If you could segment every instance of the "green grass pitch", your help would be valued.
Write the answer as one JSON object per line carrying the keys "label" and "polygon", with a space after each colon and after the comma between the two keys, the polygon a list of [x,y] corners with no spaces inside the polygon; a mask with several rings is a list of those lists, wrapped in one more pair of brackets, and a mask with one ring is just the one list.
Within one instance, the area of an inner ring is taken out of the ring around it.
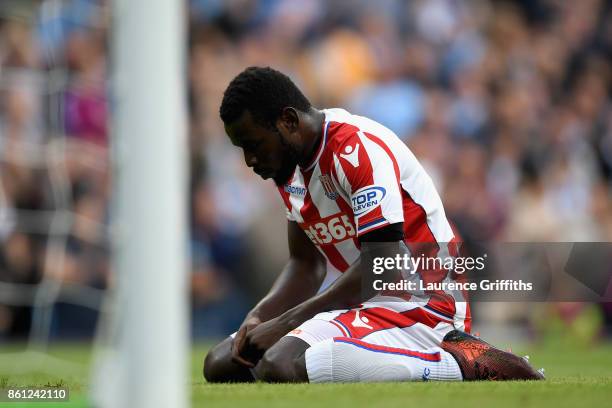
{"label": "green grass pitch", "polygon": [[[191,396],[194,407],[263,407],[267,408],[282,407],[300,408],[307,407],[440,407],[578,407],[582,408],[610,406],[612,399],[612,345],[573,347],[566,345],[524,347],[517,351],[530,355],[532,363],[537,367],[545,367],[548,380],[541,382],[435,383],[337,384],[310,385],[306,384],[288,385],[280,384],[205,384],[201,375],[201,362],[208,347],[204,345],[194,345],[191,355]],[[7,354],[11,349],[4,346],[0,352],[0,386],[65,385],[71,389],[70,403],[0,403],[0,407],[87,407],[87,395],[90,353],[87,346],[76,344],[54,345],[50,350],[50,355],[72,363],[67,365],[58,363],[57,369],[48,374],[36,367],[37,356],[27,359],[17,355]]]}

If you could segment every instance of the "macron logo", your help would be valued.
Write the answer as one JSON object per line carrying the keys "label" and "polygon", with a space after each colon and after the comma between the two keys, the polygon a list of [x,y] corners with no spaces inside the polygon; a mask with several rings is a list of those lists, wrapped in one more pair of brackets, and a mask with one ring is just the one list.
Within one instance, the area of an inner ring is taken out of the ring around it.
{"label": "macron logo", "polygon": [[357,143],[354,148],[351,146],[346,146],[345,149],[345,154],[340,153],[340,156],[346,160],[354,167],[358,167],[359,165],[359,160],[358,153],[360,145]]}
{"label": "macron logo", "polygon": [[360,327],[363,328],[373,329],[373,327],[367,324],[370,320],[366,317],[360,317],[359,314],[359,310],[356,310],[356,314],[354,319],[351,323],[352,326],[358,328]]}

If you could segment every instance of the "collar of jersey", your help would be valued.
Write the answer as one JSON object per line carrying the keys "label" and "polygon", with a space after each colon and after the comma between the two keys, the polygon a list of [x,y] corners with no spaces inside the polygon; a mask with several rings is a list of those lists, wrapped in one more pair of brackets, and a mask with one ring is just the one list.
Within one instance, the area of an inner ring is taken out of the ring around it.
{"label": "collar of jersey", "polygon": [[330,121],[326,121],[324,124],[324,128],[323,137],[322,137],[316,154],[312,161],[304,168],[301,169],[306,172],[312,170],[320,158],[321,156],[327,141],[327,135]]}

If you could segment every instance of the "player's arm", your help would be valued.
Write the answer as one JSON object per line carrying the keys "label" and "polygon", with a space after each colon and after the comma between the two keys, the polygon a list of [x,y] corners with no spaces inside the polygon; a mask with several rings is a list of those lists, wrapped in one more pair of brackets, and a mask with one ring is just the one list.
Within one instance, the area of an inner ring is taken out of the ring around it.
{"label": "player's arm", "polygon": [[[400,252],[400,247],[403,236],[403,223],[395,223],[365,234],[360,237],[362,256],[331,285],[322,293],[308,299],[279,316],[279,320],[289,328],[296,327],[320,312],[330,310],[350,308],[374,297],[378,292],[371,286],[361,284],[365,281],[363,275],[372,273],[370,265],[364,265],[363,254],[368,252],[368,260],[376,257],[393,258]],[[388,270],[388,274],[398,274],[398,270]],[[385,280],[393,279],[393,277],[385,276]]]}
{"label": "player's arm", "polygon": [[268,293],[249,313],[247,317],[255,317],[262,321],[266,321],[278,316],[296,305],[314,296],[320,287],[325,275],[324,259],[320,253],[296,222],[288,221],[288,229],[289,261],[279,275]]}
{"label": "player's arm", "polygon": [[[378,293],[371,287],[362,287],[362,277],[368,268],[361,267],[363,255],[329,287],[321,293],[303,301],[275,318],[258,326],[246,335],[242,346],[246,345],[246,352],[247,358],[239,357],[235,359],[242,364],[252,367],[265,351],[281,337],[318,313],[330,310],[348,308],[369,299]],[[362,253],[369,250],[372,257],[393,257],[398,253],[402,232],[403,223],[395,223],[364,235],[360,237]]]}
{"label": "player's arm", "polygon": [[235,362],[248,366],[253,365],[241,356],[247,334],[261,323],[272,319],[278,316],[316,294],[325,276],[325,261],[320,253],[295,221],[288,221],[288,230],[289,260],[275,281],[267,295],[248,313],[237,333],[232,344],[232,357]]}

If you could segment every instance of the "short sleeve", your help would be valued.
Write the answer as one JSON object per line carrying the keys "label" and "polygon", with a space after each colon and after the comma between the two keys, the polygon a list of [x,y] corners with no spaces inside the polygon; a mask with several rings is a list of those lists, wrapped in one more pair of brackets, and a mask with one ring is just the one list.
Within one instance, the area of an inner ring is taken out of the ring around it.
{"label": "short sleeve", "polygon": [[399,179],[399,169],[393,154],[387,145],[380,139],[373,135],[358,131],[355,135],[348,138],[334,155],[334,168],[339,183],[345,192],[353,211],[358,236],[387,225],[404,221],[402,194]]}

